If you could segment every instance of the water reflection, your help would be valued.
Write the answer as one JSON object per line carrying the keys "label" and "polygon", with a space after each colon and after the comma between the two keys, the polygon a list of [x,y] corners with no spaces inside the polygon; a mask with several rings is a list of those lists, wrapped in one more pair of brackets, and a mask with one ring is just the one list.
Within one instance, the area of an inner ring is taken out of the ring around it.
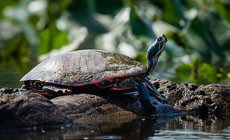
{"label": "water reflection", "polygon": [[1,68],[0,66],[0,88],[4,87],[17,88],[21,87],[22,84],[19,81],[24,74],[20,74],[16,72],[16,71],[9,67],[5,68]]}
{"label": "water reflection", "polygon": [[187,115],[188,116],[181,116],[177,118],[176,118],[172,121],[167,123],[161,128],[156,132],[154,137],[149,136],[150,139],[168,139],[166,138],[175,139],[229,139],[230,137],[230,127],[229,117],[225,116],[225,117],[218,118],[214,117],[206,118],[199,118]]}
{"label": "water reflection", "polygon": [[229,117],[215,118],[204,118],[202,119],[187,115],[173,118],[166,118],[168,117],[160,118],[136,119],[130,122],[126,123],[109,122],[109,121],[97,123],[97,122],[92,123],[85,125],[80,125],[76,124],[69,128],[61,128],[57,130],[46,130],[46,132],[39,131],[18,133],[10,134],[0,134],[0,139],[131,139],[135,140],[140,139],[202,139],[230,139],[230,126]]}

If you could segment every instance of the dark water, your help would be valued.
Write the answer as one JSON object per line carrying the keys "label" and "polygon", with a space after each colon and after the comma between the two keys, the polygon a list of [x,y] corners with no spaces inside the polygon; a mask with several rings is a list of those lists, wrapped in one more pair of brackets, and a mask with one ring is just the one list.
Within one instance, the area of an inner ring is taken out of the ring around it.
{"label": "dark water", "polygon": [[142,119],[137,119],[130,122],[124,123],[119,123],[109,122],[97,124],[97,123],[85,125],[75,125],[69,128],[65,128],[61,127],[59,129],[51,130],[39,130],[27,132],[0,134],[0,139],[13,139],[22,140],[26,139],[30,140],[51,139],[128,139],[132,140],[145,139],[191,139],[218,139],[216,140],[225,139],[230,139],[230,121],[229,117],[222,117],[221,119],[213,118],[205,118],[201,119],[191,116],[187,115],[173,118],[168,118]]}
{"label": "dark water", "polygon": [[20,74],[11,68],[7,67],[9,68],[1,68],[0,66],[0,88],[6,87],[15,88],[21,87],[22,84],[19,81],[24,74]]}

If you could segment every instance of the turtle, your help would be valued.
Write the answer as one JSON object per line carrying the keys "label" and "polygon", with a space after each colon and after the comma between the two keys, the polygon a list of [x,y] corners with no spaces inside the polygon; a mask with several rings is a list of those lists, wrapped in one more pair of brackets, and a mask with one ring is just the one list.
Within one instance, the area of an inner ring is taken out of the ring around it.
{"label": "turtle", "polygon": [[155,106],[154,108],[154,103],[159,103],[157,102],[165,103],[166,99],[159,93],[155,87],[149,80],[148,75],[152,73],[158,61],[158,59],[161,54],[166,46],[167,40],[166,36],[164,34],[156,38],[155,42],[148,48],[147,55],[147,66],[125,55],[117,53],[101,50],[91,49],[74,51],[55,56],[47,59],[36,66],[19,80],[23,83],[22,88],[25,89],[34,91],[39,93],[47,97],[53,97],[63,95],[76,93],[78,91],[94,91],[101,90],[123,92],[134,91],[138,92],[138,96],[140,100],[141,105],[146,111],[153,112],[157,112]]}

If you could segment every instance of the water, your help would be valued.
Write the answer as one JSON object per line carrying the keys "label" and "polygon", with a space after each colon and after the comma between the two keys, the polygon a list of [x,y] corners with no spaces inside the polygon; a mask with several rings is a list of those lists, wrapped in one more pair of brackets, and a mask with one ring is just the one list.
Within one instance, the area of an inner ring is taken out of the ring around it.
{"label": "water", "polygon": [[229,117],[221,118],[222,119],[212,118],[201,119],[189,115],[172,118],[168,118],[146,119],[137,119],[130,122],[123,123],[119,123],[115,124],[114,122],[99,123],[95,122],[94,124],[80,125],[74,125],[70,128],[60,127],[59,129],[51,130],[46,130],[46,129],[34,131],[26,132],[9,133],[5,134],[0,134],[0,140],[9,139],[13,139],[22,140],[29,139],[27,140],[46,139],[129,139],[133,140],[146,139],[151,139],[155,140],[164,139],[200,139],[206,140],[207,139],[219,140],[224,139],[230,139],[230,121]]}
{"label": "water", "polygon": [[11,68],[7,67],[8,68],[1,68],[0,66],[0,88],[4,87],[17,88],[21,87],[22,84],[19,81],[24,74],[20,74],[16,72],[16,71]]}

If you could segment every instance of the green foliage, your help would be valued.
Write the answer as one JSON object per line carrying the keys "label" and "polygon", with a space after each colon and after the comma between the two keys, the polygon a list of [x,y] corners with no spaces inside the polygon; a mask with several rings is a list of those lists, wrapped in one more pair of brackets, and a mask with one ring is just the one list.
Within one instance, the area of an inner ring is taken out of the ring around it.
{"label": "green foliage", "polygon": [[228,66],[230,62],[229,63],[228,57],[230,53],[230,47],[229,49],[228,45],[230,42],[229,37],[230,39],[230,33],[227,31],[230,30],[230,24],[227,24],[217,13],[209,12],[204,13],[200,12],[200,14],[189,23],[184,31],[185,37],[189,44],[190,48],[198,58],[200,58],[205,62],[222,67],[226,67]]}
{"label": "green foliage", "polygon": [[18,0],[8,0],[6,1],[0,1],[0,19],[3,18],[3,14],[6,7],[7,8],[11,6],[14,6],[18,4]]}
{"label": "green foliage", "polygon": [[[6,66],[10,65],[19,72],[24,72],[28,70],[28,63],[32,62],[29,60],[35,61],[39,55],[47,53],[53,49],[58,49],[62,46],[68,43],[68,41],[66,33],[57,28],[56,22],[58,18],[59,12],[54,12],[54,8],[60,12],[64,12],[68,5],[69,0],[61,0],[53,2],[39,1],[22,0],[18,2],[16,1],[11,1],[4,3],[0,2],[0,11],[2,11],[0,15],[3,19],[0,23],[0,29],[2,32],[0,36],[0,66]],[[35,10],[37,5],[42,9]]]}
{"label": "green foliage", "polygon": [[66,46],[68,50],[81,49],[103,49],[123,53],[145,64],[146,60],[145,55],[148,47],[156,37],[164,33],[169,40],[165,51],[159,60],[159,64],[155,71],[154,76],[183,82],[184,81],[202,84],[215,83],[222,83],[230,78],[230,13],[229,7],[230,3],[226,0],[205,1],[196,0],[192,1],[188,0],[181,1],[175,0],[124,0],[58,0],[54,1],[32,0],[12,0],[8,1],[0,2],[0,66],[5,67],[10,66],[20,72],[24,72],[28,70],[28,65],[39,59],[43,54],[48,54],[53,50],[66,51]]}
{"label": "green foliage", "polygon": [[122,10],[120,9],[124,7],[124,5],[123,0],[94,0],[96,1],[95,4],[95,9],[98,13],[105,14],[113,15],[116,14],[117,11]]}
{"label": "green foliage", "polygon": [[221,80],[229,78],[227,76],[227,75],[226,71],[224,71],[221,69],[206,63],[204,63],[200,60],[199,59],[195,59],[189,64],[182,64],[176,68],[175,72],[177,77],[183,80],[190,80],[193,82],[201,84],[216,83],[220,82]]}
{"label": "green foliage", "polygon": [[[28,43],[22,35],[18,35],[18,36],[9,43],[8,43],[6,47],[0,51],[0,66],[6,66],[10,65],[11,66],[20,72],[23,72],[27,70],[28,66],[24,63],[25,59],[27,59],[28,55],[28,47],[27,49]],[[10,57],[13,56],[15,57]],[[18,47],[19,46],[21,47]]]}
{"label": "green foliage", "polygon": [[216,0],[214,1],[214,5],[217,11],[220,15],[221,16],[225,19],[230,22],[230,16],[229,15],[230,11],[229,6],[230,8],[230,1]]}
{"label": "green foliage", "polygon": [[44,30],[41,31],[39,35],[40,41],[37,52],[38,57],[39,56],[48,52],[49,52],[54,49],[60,49],[62,46],[67,44],[68,42],[66,33],[62,31],[58,30],[55,24],[51,24],[49,27]]}
{"label": "green foliage", "polygon": [[142,63],[142,64],[146,64],[146,55],[144,54],[138,54],[138,55],[133,58],[133,59]]}
{"label": "green foliage", "polygon": [[138,14],[134,7],[131,7],[130,14],[130,23],[131,29],[133,34],[137,36],[145,36],[151,38],[155,36],[152,30],[151,24],[146,23],[147,21],[141,18]]}
{"label": "green foliage", "polygon": [[181,25],[179,23],[184,20],[186,20],[181,9],[182,8],[180,2],[177,0],[169,0],[171,1],[165,0],[151,0],[152,3],[158,6],[161,10],[163,14],[161,15],[163,20],[175,26],[180,27]]}

